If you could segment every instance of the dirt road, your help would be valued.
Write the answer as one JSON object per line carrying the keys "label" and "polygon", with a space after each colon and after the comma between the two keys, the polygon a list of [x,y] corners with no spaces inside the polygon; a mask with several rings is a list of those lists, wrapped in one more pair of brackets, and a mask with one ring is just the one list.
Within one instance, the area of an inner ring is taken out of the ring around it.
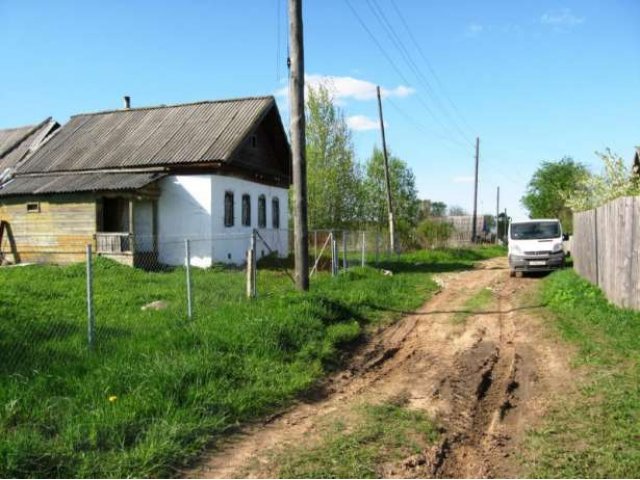
{"label": "dirt road", "polygon": [[[380,402],[402,395],[406,397],[408,407],[425,411],[443,428],[439,443],[414,457],[384,467],[383,477],[514,477],[522,474],[515,454],[520,446],[525,429],[539,421],[555,394],[563,391],[570,382],[567,350],[549,335],[537,313],[539,307],[531,293],[538,278],[509,278],[505,258],[483,262],[475,270],[438,275],[441,291],[418,311],[410,313],[397,323],[376,335],[353,359],[349,369],[329,379],[317,397],[298,404],[285,413],[262,424],[251,427],[222,447],[194,470],[184,473],[184,477],[227,478],[247,477],[254,478],[278,476],[278,465],[274,464],[272,453],[289,445],[312,443],[318,426],[326,417],[347,409],[349,405],[364,402]],[[488,300],[481,309],[469,309],[470,300],[482,291]]]}

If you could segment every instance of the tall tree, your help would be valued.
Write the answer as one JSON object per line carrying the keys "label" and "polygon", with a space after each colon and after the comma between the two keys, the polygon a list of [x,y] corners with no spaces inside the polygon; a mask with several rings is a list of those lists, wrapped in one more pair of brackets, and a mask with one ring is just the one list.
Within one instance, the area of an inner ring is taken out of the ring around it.
{"label": "tall tree", "polygon": [[418,217],[419,221],[429,218],[436,217],[442,217],[446,215],[447,206],[444,202],[438,201],[433,201],[429,199],[425,199],[423,200],[419,200]]}
{"label": "tall tree", "polygon": [[528,185],[526,193],[521,200],[522,205],[528,210],[531,218],[559,218],[565,231],[572,232],[572,213],[567,203],[567,199],[575,193],[589,176],[589,172],[584,165],[576,162],[570,157],[564,157],[558,162],[543,162],[533,176]]}
{"label": "tall tree", "polygon": [[447,207],[446,203],[439,201],[435,202],[433,202],[431,206],[431,216],[436,217],[443,217],[446,215]]}
{"label": "tall tree", "polygon": [[342,112],[335,104],[330,90],[325,86],[316,87],[307,90],[306,149],[308,179],[309,223],[311,228],[337,228],[350,226],[357,221],[361,209],[360,192],[360,171],[356,162],[351,135]]}
{"label": "tall tree", "polygon": [[[406,244],[410,239],[412,230],[417,224],[420,205],[415,184],[415,177],[412,171],[402,159],[389,154],[389,172],[397,236],[401,242]],[[382,151],[376,147],[365,166],[364,190],[365,208],[364,214],[367,221],[376,224],[379,229],[384,229],[387,223],[388,216],[386,198],[386,187],[384,173],[384,159]]]}
{"label": "tall tree", "polygon": [[457,205],[453,205],[449,207],[449,216],[464,216],[469,215],[466,210],[462,207]]}

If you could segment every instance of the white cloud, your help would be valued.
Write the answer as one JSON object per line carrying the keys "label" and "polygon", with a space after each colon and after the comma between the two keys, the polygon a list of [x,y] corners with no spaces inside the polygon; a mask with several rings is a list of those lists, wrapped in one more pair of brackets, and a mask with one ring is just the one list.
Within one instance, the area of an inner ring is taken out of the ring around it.
{"label": "white cloud", "polygon": [[474,177],[472,176],[457,176],[452,179],[453,183],[473,183],[474,181]]}
{"label": "white cloud", "polygon": [[[312,87],[316,88],[321,85],[325,86],[329,88],[334,97],[338,102],[349,99],[361,101],[372,100],[376,98],[376,85],[371,82],[354,78],[349,76],[334,76],[314,74],[305,75],[305,82],[307,87]],[[404,85],[400,85],[394,88],[389,88],[381,87],[381,95],[384,97],[407,97],[416,91],[412,88]],[[288,96],[288,87],[284,87],[276,91],[276,96]]]}
{"label": "white cloud", "polygon": [[379,123],[376,121],[366,116],[362,115],[355,115],[346,118],[346,122],[349,128],[356,131],[360,131],[377,130],[379,127]]}
{"label": "white cloud", "polygon": [[551,10],[545,13],[541,16],[540,21],[543,24],[555,27],[573,27],[582,23],[586,20],[584,17],[580,17],[572,13],[572,11],[568,8],[564,8],[557,10]]}
{"label": "white cloud", "polygon": [[467,26],[466,33],[466,35],[470,37],[475,37],[480,35],[485,29],[483,25],[476,23],[472,23]]}

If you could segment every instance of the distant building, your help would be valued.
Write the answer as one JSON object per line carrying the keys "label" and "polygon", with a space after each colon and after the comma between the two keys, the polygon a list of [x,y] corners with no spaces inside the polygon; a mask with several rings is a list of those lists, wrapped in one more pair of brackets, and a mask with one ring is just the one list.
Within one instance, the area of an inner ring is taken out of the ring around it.
{"label": "distant building", "polygon": [[205,267],[217,262],[243,263],[248,244],[247,235],[255,227],[280,255],[288,255],[288,189],[291,182],[291,153],[274,97],[246,98],[154,107],[124,109],[75,115],[63,127],[47,133],[40,144],[20,158],[0,162],[7,172],[0,182],[0,220],[5,226],[0,252],[9,261],[46,262],[61,263],[82,260],[84,244],[91,244],[97,253],[131,265],[152,261],[172,265],[184,264],[184,239],[191,239],[192,263]]}

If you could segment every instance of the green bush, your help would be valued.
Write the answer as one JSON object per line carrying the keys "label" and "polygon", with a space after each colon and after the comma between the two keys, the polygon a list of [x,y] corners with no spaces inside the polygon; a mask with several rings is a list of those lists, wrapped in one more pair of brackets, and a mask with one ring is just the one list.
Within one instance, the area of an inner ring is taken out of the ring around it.
{"label": "green bush", "polygon": [[427,219],[420,223],[417,228],[417,232],[420,243],[423,248],[431,248],[443,246],[452,235],[454,231],[454,226],[451,224],[443,221],[432,219]]}

